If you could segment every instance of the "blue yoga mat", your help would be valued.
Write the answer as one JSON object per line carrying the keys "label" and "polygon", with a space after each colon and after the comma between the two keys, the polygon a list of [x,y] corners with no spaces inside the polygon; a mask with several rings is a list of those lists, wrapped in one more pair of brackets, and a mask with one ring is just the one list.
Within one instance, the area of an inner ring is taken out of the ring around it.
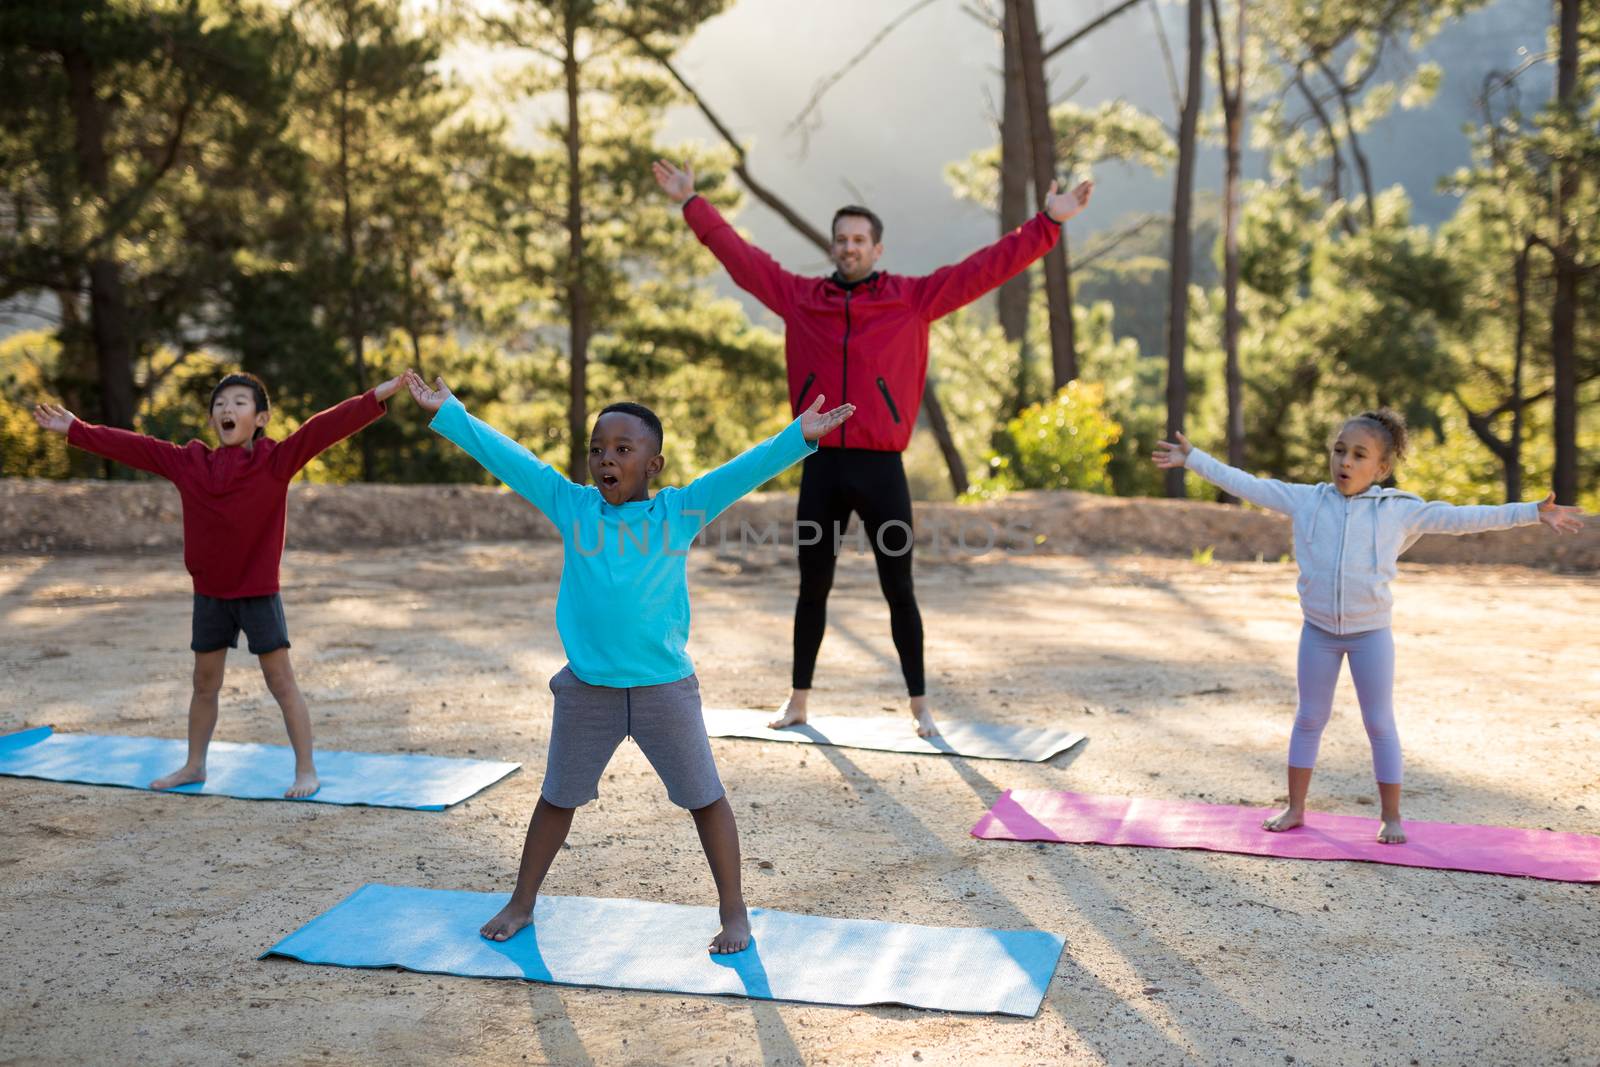
{"label": "blue yoga mat", "polygon": [[[409,754],[370,754],[318,748],[314,753],[321,787],[317,793],[301,800],[319,803],[441,810],[468,798],[517,769],[520,764]],[[149,782],[181,766],[188,754],[185,740],[73,733],[59,735],[47,726],[0,736],[0,775],[147,789]],[[293,778],[294,756],[289,747],[213,741],[207,753],[207,781],[166,790],[171,793],[217,795],[248,799],[280,799]]]}
{"label": "blue yoga mat", "polygon": [[714,957],[705,947],[720,925],[715,908],[621,899],[540,896],[534,923],[503,943],[483,939],[477,929],[504,906],[507,895],[367,884],[262,955],[279,955],[309,963],[357,967],[397,967],[418,972],[680,993],[709,994],[851,1006],[894,1004],[949,1011],[1035,1016],[1064,947],[1063,937],[1042,931],[936,927],[812,916],[752,908],[753,945],[742,952]]}

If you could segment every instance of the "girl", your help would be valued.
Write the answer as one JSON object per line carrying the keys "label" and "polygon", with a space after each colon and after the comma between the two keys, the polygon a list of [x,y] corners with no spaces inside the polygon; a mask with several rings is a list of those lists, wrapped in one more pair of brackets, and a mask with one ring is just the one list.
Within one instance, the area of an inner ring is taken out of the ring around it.
{"label": "girl", "polygon": [[1298,706],[1288,754],[1289,807],[1263,823],[1264,829],[1280,833],[1302,825],[1306,798],[1322,732],[1331,714],[1333,694],[1343,658],[1347,655],[1371,748],[1381,805],[1380,843],[1405,842],[1400,811],[1402,759],[1392,708],[1394,653],[1390,624],[1391,597],[1389,583],[1397,573],[1397,559],[1424,533],[1464,534],[1542,523],[1561,533],[1581,530],[1580,508],[1555,505],[1553,493],[1542,502],[1493,506],[1455,506],[1380,486],[1406,451],[1406,428],[1401,415],[1383,408],[1347,419],[1330,445],[1330,482],[1308,485],[1259,478],[1219,462],[1177,433],[1178,443],[1159,442],[1152,458],[1160,469],[1186,467],[1236,497],[1291,516],[1299,576],[1297,586],[1304,619],[1298,654]]}

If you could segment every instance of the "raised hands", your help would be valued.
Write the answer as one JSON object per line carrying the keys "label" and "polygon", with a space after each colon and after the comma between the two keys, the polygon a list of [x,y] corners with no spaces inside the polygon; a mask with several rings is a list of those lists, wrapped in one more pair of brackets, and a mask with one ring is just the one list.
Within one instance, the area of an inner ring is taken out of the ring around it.
{"label": "raised hands", "polygon": [[1092,181],[1084,181],[1069,192],[1063,193],[1058,191],[1058,183],[1053,182],[1045,199],[1044,210],[1054,222],[1064,223],[1080,212],[1089,202],[1093,186]]}
{"label": "raised hands", "polygon": [[826,412],[821,412],[820,409],[825,397],[819,393],[808,407],[800,416],[802,434],[807,442],[814,442],[841,426],[856,410],[853,404],[845,404]]}
{"label": "raised hands", "polygon": [[1540,521],[1558,533],[1576,533],[1581,531],[1584,525],[1582,520],[1583,512],[1580,507],[1555,504],[1555,495],[1552,491],[1538,506]]}
{"label": "raised hands", "polygon": [[408,370],[402,379],[417,404],[430,414],[436,413],[451,397],[452,393],[443,381],[442,377],[436,377],[434,388],[430,388],[414,370]]}
{"label": "raised hands", "polygon": [[1155,465],[1162,469],[1184,468],[1186,459],[1192,449],[1192,445],[1181,432],[1176,432],[1177,444],[1159,440],[1152,456]]}
{"label": "raised hands", "polygon": [[406,375],[411,373],[409,367],[406,373],[381,383],[374,388],[374,394],[379,401],[385,401],[399,390],[405,382]]}
{"label": "raised hands", "polygon": [[686,166],[682,169],[667,161],[659,160],[652,164],[653,175],[661,188],[674,203],[681,204],[688,200],[694,193],[694,174],[692,169]]}
{"label": "raised hands", "polygon": [[40,403],[34,407],[33,415],[39,426],[48,431],[65,435],[76,418],[70,411],[60,405]]}

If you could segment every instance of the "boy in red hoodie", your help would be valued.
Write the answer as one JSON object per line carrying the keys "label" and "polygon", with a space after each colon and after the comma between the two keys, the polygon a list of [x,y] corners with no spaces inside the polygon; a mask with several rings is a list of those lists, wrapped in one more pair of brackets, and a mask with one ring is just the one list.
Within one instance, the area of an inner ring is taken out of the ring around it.
{"label": "boy in red hoodie", "polygon": [[316,415],[280,443],[264,436],[271,413],[265,384],[252,374],[231,374],[212,390],[209,423],[222,445],[214,450],[198,439],[182,446],[125,430],[85,423],[60,405],[37,404],[34,415],[41,428],[64,435],[75,447],[170,480],[182,499],[185,565],[193,579],[194,599],[191,646],[196,658],[189,715],[187,760],[181,768],[150,783],[156,791],[206,780],[206,752],[216,723],[226,655],[243,629],[249,651],[257,656],[267,684],[282,711],[296,761],[294,780],[284,797],[307,798],[320,788],[313,761],[311,720],[290,664],[287,628],[279,590],[279,566],[284,547],[288,486],[294,475],[319,453],[363,428],[386,412],[384,401],[402,385],[400,376]]}

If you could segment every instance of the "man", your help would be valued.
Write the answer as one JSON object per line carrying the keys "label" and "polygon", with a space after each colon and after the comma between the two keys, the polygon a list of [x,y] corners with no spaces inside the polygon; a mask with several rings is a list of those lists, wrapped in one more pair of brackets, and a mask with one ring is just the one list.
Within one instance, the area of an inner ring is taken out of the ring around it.
{"label": "man", "polygon": [[828,278],[806,278],[784,270],[771,256],[742,239],[709,202],[695,194],[693,170],[657,160],[652,171],[663,191],[678,205],[698,239],[714,253],[735,282],[784,320],[790,406],[798,413],[818,391],[857,408],[851,421],[819,441],[819,451],[804,462],[797,514],[800,586],[795,612],[792,693],[770,726],[780,728],[804,722],[815,663],[826,625],[826,602],[850,513],[858,513],[873,550],[918,735],[938,734],[925,693],[922,624],[912,583],[912,508],[901,455],[909,443],[926,382],[930,323],[998,287],[1057,245],[1061,226],[1087,205],[1092,187],[1087,181],[1063,195],[1052,182],[1043,211],[1023,226],[958,263],[924,276],[895,275],[874,269],[883,252],[881,220],[865,206],[841,207],[833,218],[830,257],[836,269]]}

